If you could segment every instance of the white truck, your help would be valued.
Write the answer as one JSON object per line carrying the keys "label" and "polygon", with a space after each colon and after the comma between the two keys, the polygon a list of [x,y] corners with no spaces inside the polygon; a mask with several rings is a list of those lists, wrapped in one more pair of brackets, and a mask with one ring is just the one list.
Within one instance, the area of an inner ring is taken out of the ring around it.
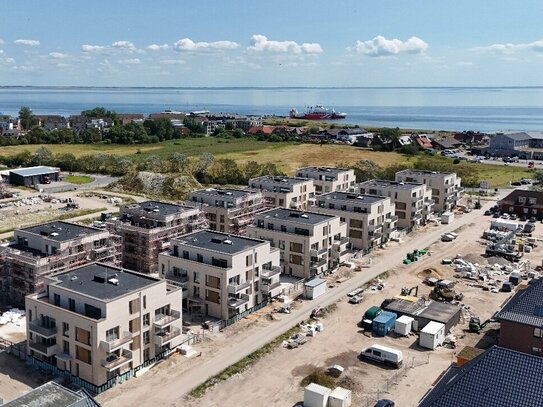
{"label": "white truck", "polygon": [[401,351],[382,345],[375,344],[362,350],[360,356],[361,358],[371,360],[398,368],[402,366],[403,360],[403,354]]}

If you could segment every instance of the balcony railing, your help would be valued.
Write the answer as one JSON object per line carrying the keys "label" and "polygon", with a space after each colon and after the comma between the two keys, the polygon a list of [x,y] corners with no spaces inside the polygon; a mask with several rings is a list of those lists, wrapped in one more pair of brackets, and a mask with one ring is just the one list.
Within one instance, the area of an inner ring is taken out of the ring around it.
{"label": "balcony railing", "polygon": [[133,357],[132,355],[132,351],[125,349],[124,348],[119,356],[114,354],[101,361],[101,366],[111,371],[116,369],[123,365],[131,362]]}
{"label": "balcony railing", "polygon": [[327,261],[324,259],[319,261],[314,261],[310,263],[310,267],[315,268],[317,268],[323,266],[327,264]]}
{"label": "balcony railing", "polygon": [[37,321],[32,321],[29,325],[29,330],[45,338],[48,338],[53,337],[57,334],[58,330],[56,326],[54,327],[46,327],[42,325]]}
{"label": "balcony railing", "polygon": [[123,332],[121,336],[118,338],[110,340],[103,340],[100,342],[100,346],[108,353],[110,353],[126,344],[132,342],[132,334],[129,332]]}
{"label": "balcony railing", "polygon": [[231,294],[236,294],[241,291],[251,286],[251,281],[246,281],[246,282],[238,284],[232,283],[234,284],[228,284],[228,293]]}
{"label": "balcony railing", "polygon": [[180,311],[172,310],[167,314],[162,314],[158,316],[155,317],[155,319],[154,324],[159,327],[162,328],[180,319],[181,315]]}
{"label": "balcony railing", "polygon": [[267,295],[271,293],[274,290],[281,287],[281,282],[279,281],[272,284],[268,284],[264,285],[264,284],[261,286],[262,292]]}
{"label": "balcony railing", "polygon": [[281,273],[281,268],[278,266],[273,266],[269,269],[262,269],[261,273],[261,277],[264,278],[270,278]]}
{"label": "balcony railing", "polygon": [[324,247],[326,248],[316,249],[311,249],[310,252],[310,256],[313,257],[317,257],[326,254],[328,250],[328,248]]}
{"label": "balcony railing", "polygon": [[228,299],[228,306],[231,308],[237,308],[249,302],[250,297],[246,294],[242,294],[240,298],[232,298],[232,297]]}
{"label": "balcony railing", "polygon": [[394,215],[394,216],[389,217],[391,218],[385,219],[386,224],[387,223],[391,223],[394,222],[398,220],[398,216]]}
{"label": "balcony railing", "polygon": [[381,224],[377,225],[369,225],[368,227],[368,231],[371,232],[375,232],[379,230],[381,230],[383,225]]}
{"label": "balcony railing", "polygon": [[339,239],[334,238],[334,244],[338,244],[341,245],[345,244],[349,242],[349,238],[347,237],[342,237]]}
{"label": "balcony railing", "polygon": [[58,345],[56,344],[49,345],[41,343],[31,342],[27,343],[31,349],[47,357],[49,357],[54,355],[59,352],[58,351]]}
{"label": "balcony railing", "polygon": [[178,328],[173,328],[168,332],[164,332],[156,333],[155,336],[155,344],[162,347],[163,346],[175,338],[180,336],[182,331]]}

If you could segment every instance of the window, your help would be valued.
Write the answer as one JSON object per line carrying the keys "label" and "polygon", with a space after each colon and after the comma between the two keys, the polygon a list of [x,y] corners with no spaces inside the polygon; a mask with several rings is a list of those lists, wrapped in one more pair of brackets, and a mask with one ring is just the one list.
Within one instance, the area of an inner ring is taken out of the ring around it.
{"label": "window", "polygon": [[541,338],[543,337],[542,333],[542,329],[540,328],[534,328],[534,331],[533,336],[536,337]]}
{"label": "window", "polygon": [[281,232],[287,232],[287,227],[285,225],[281,225],[280,228]]}
{"label": "window", "polygon": [[220,215],[220,223],[224,223],[225,222],[225,218],[224,215]]}
{"label": "window", "polygon": [[136,318],[129,321],[129,332],[134,333],[139,332],[140,330],[140,319],[138,318]]}
{"label": "window", "polygon": [[93,306],[89,304],[85,304],[85,316],[95,319],[101,319],[102,316],[101,309]]}
{"label": "window", "polygon": [[134,299],[129,302],[129,313],[132,314],[138,312],[139,308],[139,301],[138,299]]}
{"label": "window", "polygon": [[200,298],[200,287],[194,286],[193,289],[193,297],[196,298]]}
{"label": "window", "polygon": [[144,349],[143,353],[143,357],[144,361],[149,360],[150,358],[150,349],[148,348],[146,349]]}
{"label": "window", "polygon": [[143,308],[146,309],[146,297],[144,294],[143,299]]}
{"label": "window", "polygon": [[75,300],[71,298],[69,298],[69,310],[75,312]]}
{"label": "window", "polygon": [[109,342],[113,341],[114,340],[119,339],[119,326],[117,326],[115,327],[110,329],[106,331],[106,341]]}
{"label": "window", "polygon": [[284,250],[285,248],[285,241],[283,240],[279,240],[279,245],[278,243],[279,249],[280,249]]}
{"label": "window", "polygon": [[206,300],[211,302],[219,304],[220,302],[220,296],[218,292],[210,290],[206,290]]}
{"label": "window", "polygon": [[196,283],[200,283],[200,273],[198,272],[193,272],[193,282]]}
{"label": "window", "polygon": [[183,252],[183,258],[185,259],[189,259],[189,252],[185,250]]}
{"label": "window", "polygon": [[63,353],[68,354],[69,356],[70,352],[69,342],[64,340],[63,343]]}
{"label": "window", "polygon": [[143,342],[145,345],[150,343],[150,331],[148,330],[144,332],[143,333]]}
{"label": "window", "polygon": [[69,337],[69,324],[65,322],[62,323],[63,336],[68,337]]}
{"label": "window", "polygon": [[150,313],[148,313],[143,316],[143,326],[145,327],[150,325]]}
{"label": "window", "polygon": [[80,342],[84,344],[89,345],[91,344],[91,336],[90,331],[88,331],[78,327],[76,327],[76,341]]}
{"label": "window", "polygon": [[246,258],[246,265],[247,267],[252,265],[252,255],[247,255]]}
{"label": "window", "polygon": [[537,347],[532,347],[532,354],[537,356],[541,356],[542,355],[542,351],[541,348]]}
{"label": "window", "polygon": [[54,294],[54,305],[56,306],[60,306],[60,295],[58,294]]}
{"label": "window", "polygon": [[201,254],[197,254],[197,262],[202,263],[203,263],[203,255]]}
{"label": "window", "polygon": [[267,225],[267,229],[272,230],[274,230],[274,226],[273,223],[268,223]]}
{"label": "window", "polygon": [[90,364],[91,364],[91,351],[87,349],[83,348],[79,346],[76,346],[76,359],[85,363]]}
{"label": "window", "polygon": [[221,259],[213,257],[212,258],[212,265],[217,267],[226,268],[228,267],[227,260],[225,259]]}
{"label": "window", "polygon": [[329,234],[328,233],[328,226],[324,226],[323,229],[323,235]]}

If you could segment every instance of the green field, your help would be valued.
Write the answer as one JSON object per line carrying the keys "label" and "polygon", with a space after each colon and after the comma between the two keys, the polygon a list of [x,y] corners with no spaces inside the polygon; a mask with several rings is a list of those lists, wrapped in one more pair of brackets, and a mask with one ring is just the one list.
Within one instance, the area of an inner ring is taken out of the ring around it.
{"label": "green field", "polygon": [[90,176],[80,175],[71,175],[64,177],[64,181],[74,184],[80,185],[90,183],[94,181],[94,178]]}

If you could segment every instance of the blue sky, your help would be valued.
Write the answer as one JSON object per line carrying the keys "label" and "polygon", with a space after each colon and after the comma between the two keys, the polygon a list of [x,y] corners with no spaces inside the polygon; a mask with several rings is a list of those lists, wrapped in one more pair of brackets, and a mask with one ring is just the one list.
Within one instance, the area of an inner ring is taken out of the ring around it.
{"label": "blue sky", "polygon": [[335,2],[328,0],[221,1],[125,0],[95,1],[63,0],[47,1],[3,0],[0,32],[0,85],[145,86],[534,86],[543,86],[543,31],[540,20],[543,13],[543,2],[539,0],[505,1],[469,0],[385,0],[379,1],[352,0]]}

